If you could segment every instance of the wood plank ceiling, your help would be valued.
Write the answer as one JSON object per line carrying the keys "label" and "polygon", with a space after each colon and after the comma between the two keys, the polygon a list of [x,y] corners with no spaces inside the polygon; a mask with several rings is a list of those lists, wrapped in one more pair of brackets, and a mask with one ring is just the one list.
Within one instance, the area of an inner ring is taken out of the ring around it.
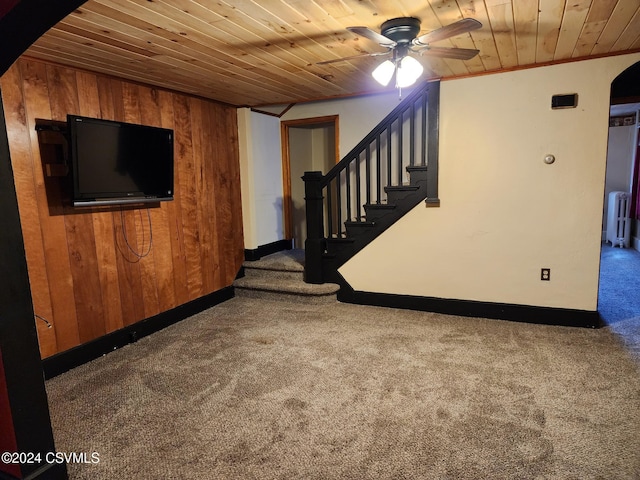
{"label": "wood plank ceiling", "polygon": [[439,42],[433,45],[480,49],[479,55],[468,61],[418,57],[425,67],[424,78],[449,78],[578,58],[636,51],[640,50],[640,0],[270,0],[90,0],[38,40],[26,53],[30,56],[201,96],[239,106],[259,106],[291,103],[381,91],[369,74],[381,60],[376,56],[319,66],[317,62],[386,50],[374,42],[346,31],[346,26],[366,26],[378,31],[383,21],[400,16],[414,16],[421,20],[421,35],[462,18],[475,18],[484,25],[481,29]]}

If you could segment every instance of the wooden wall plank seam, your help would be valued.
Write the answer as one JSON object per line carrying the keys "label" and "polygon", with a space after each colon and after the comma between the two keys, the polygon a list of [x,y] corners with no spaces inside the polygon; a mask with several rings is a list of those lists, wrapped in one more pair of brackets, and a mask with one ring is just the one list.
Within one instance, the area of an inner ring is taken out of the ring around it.
{"label": "wooden wall plank seam", "polygon": [[50,97],[49,73],[45,64],[33,62],[20,62],[23,78],[24,101],[26,106],[28,130],[27,134],[31,140],[31,157],[33,177],[38,208],[37,216],[21,217],[22,223],[39,222],[41,226],[46,268],[53,311],[51,322],[55,325],[58,351],[70,348],[80,343],[80,332],[73,286],[72,269],[69,259],[66,228],[63,214],[59,215],[60,209],[50,210],[48,201],[62,203],[59,192],[54,191],[47,197],[39,153],[39,147],[35,131],[35,119],[53,119]]}

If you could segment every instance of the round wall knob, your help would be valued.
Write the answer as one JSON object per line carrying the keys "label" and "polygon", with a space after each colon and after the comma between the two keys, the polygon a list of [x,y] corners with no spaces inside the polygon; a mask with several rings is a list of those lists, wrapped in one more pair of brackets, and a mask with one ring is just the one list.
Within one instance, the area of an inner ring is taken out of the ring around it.
{"label": "round wall knob", "polygon": [[555,161],[555,156],[551,154],[549,154],[544,157],[544,163],[547,164],[553,164]]}

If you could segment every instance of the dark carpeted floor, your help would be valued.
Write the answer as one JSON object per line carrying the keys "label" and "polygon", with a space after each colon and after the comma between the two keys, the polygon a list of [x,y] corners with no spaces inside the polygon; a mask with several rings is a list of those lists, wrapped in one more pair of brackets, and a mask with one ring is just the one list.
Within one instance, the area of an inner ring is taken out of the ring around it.
{"label": "dark carpeted floor", "polygon": [[604,328],[598,330],[537,325],[334,303],[329,306],[235,298],[173,326],[46,382],[58,451],[100,453],[99,464],[69,464],[71,479],[225,479],[449,479],[640,479],[640,378],[638,346]]}
{"label": "dark carpeted floor", "polygon": [[636,249],[612,247],[606,244],[602,246],[598,306],[598,310],[605,323],[610,325],[622,321],[626,321],[636,318],[640,321],[640,253]]}
{"label": "dark carpeted floor", "polygon": [[601,259],[598,304],[598,311],[603,321],[612,332],[616,333],[629,350],[638,358],[640,358],[640,252],[631,248],[625,249],[603,245],[601,252]]}

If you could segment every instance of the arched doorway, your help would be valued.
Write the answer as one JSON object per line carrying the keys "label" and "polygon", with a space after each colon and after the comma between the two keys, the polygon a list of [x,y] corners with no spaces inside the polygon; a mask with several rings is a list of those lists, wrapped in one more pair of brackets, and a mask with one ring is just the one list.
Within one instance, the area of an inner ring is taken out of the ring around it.
{"label": "arched doorway", "polygon": [[[640,289],[640,210],[638,210],[638,187],[640,160],[640,62],[626,69],[612,82],[608,148],[603,219],[603,242],[601,252],[601,261],[598,302],[598,310],[604,322],[610,325],[620,322],[637,320],[640,324],[640,299],[637,293]],[[621,213],[626,220],[619,220]],[[629,215],[624,215],[625,208]],[[612,192],[621,192],[621,195]]]}

